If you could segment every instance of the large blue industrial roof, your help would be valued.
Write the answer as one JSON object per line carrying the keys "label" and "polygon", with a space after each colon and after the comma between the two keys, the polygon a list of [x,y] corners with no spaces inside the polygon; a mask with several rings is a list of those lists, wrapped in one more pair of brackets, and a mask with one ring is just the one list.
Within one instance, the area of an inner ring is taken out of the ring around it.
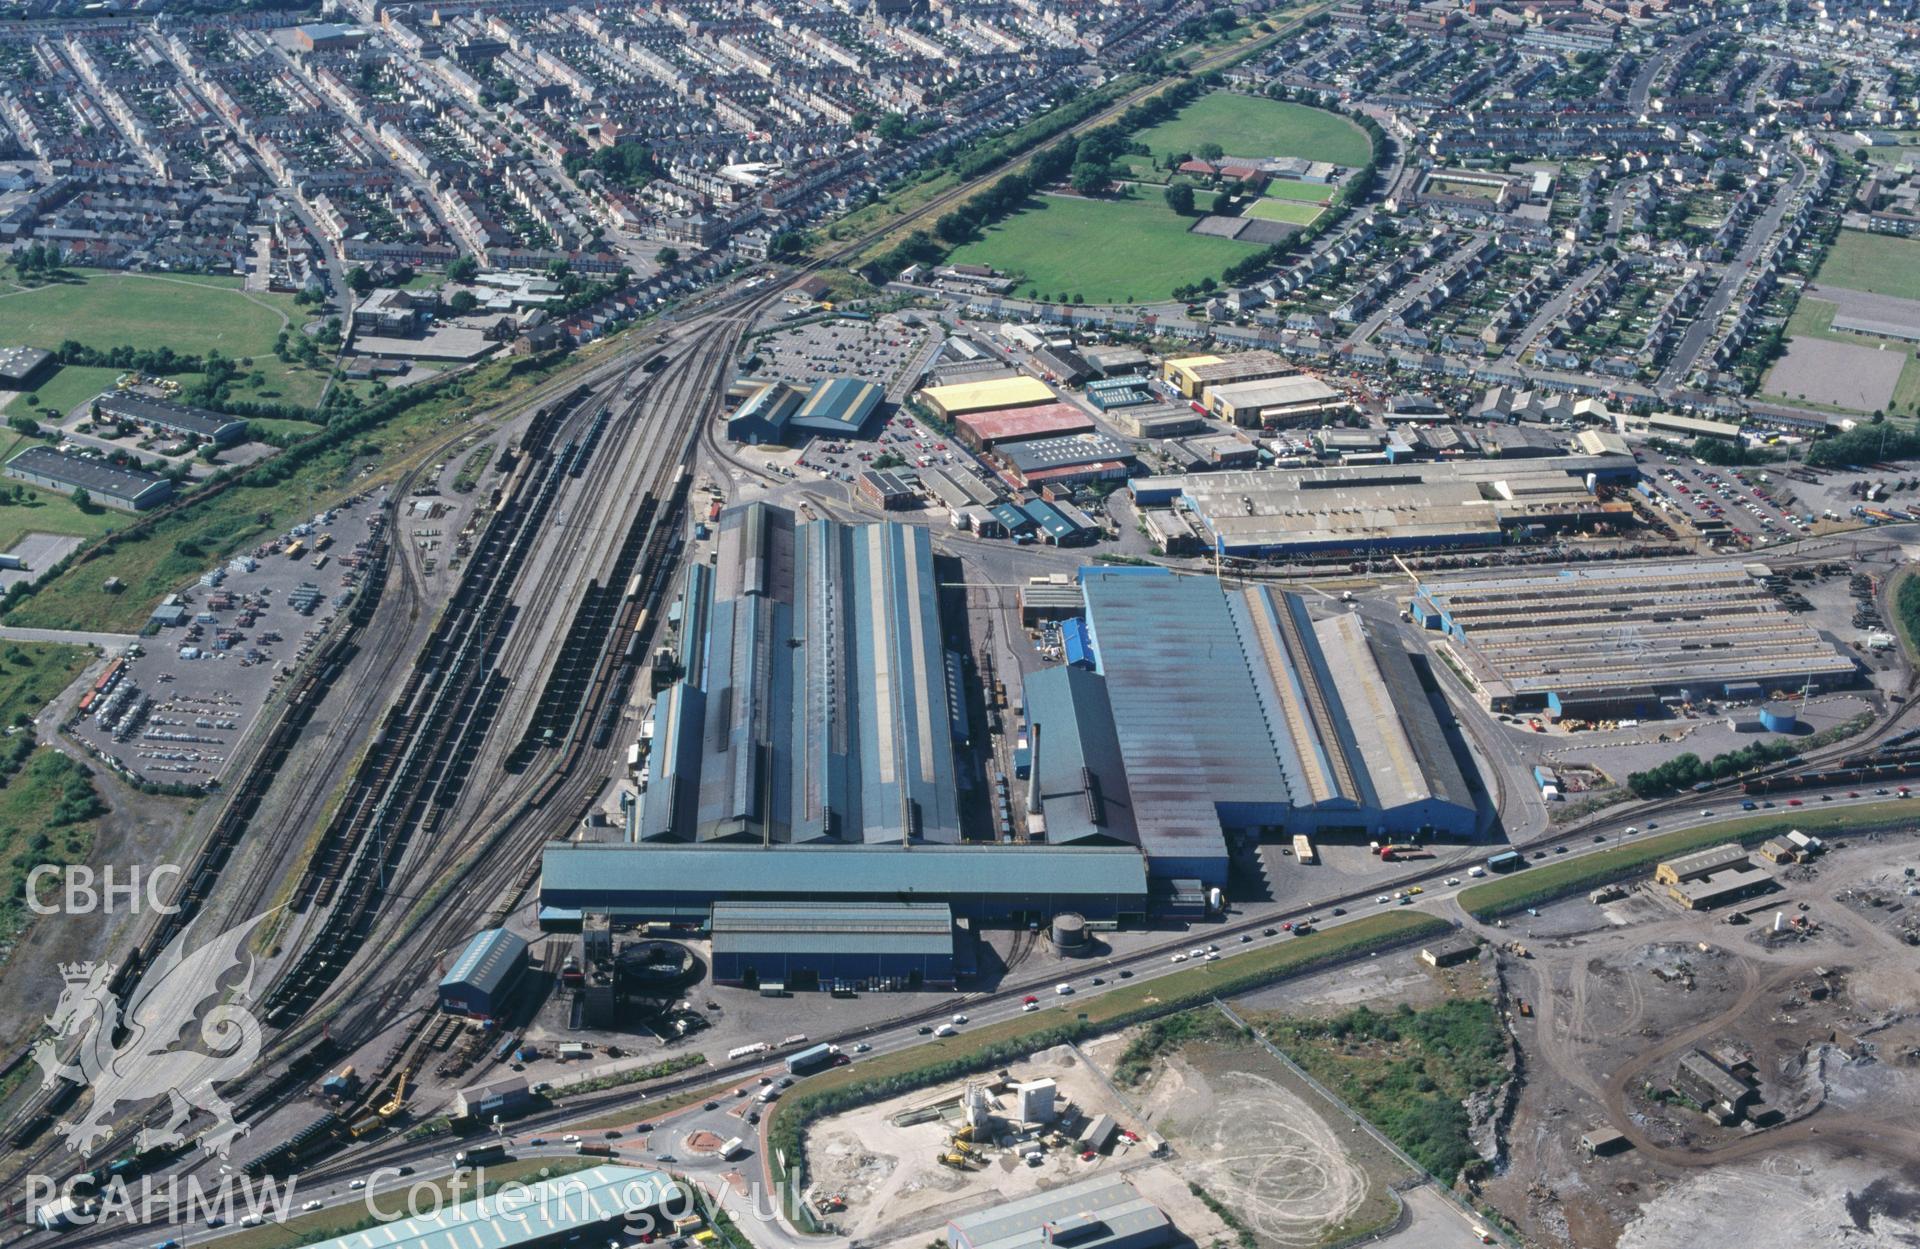
{"label": "large blue industrial roof", "polygon": [[1225,859],[1222,825],[1242,827],[1285,823],[1289,792],[1222,586],[1211,578],[1084,569],[1081,575],[1090,632],[1113,711],[1142,848],[1153,859]]}

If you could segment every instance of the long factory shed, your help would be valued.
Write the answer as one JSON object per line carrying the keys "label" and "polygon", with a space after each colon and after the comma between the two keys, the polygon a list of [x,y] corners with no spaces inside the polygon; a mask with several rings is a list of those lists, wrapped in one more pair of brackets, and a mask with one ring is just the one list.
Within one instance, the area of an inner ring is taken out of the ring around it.
{"label": "long factory shed", "polygon": [[1829,640],[1794,616],[1739,562],[1723,560],[1602,564],[1513,575],[1445,577],[1423,582],[1412,602],[1416,622],[1451,635],[1496,710],[1542,710],[1554,715],[1599,718],[1653,714],[1662,699],[1759,701],[1775,693],[1846,686],[1858,678],[1858,666]]}

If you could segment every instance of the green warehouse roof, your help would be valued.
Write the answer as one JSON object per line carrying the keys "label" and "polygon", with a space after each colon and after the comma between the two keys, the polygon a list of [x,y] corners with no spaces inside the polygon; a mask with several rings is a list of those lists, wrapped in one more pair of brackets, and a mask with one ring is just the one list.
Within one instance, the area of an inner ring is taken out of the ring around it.
{"label": "green warehouse roof", "polygon": [[607,1164],[472,1201],[431,1214],[385,1223],[318,1243],[315,1249],[508,1249],[553,1238],[606,1223],[677,1200],[678,1186],[664,1171]]}

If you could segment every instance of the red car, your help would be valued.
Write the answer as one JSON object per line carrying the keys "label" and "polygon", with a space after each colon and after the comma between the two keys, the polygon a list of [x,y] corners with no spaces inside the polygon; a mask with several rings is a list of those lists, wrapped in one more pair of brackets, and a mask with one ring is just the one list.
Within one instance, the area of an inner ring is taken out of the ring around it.
{"label": "red car", "polygon": [[1038,1000],[1037,996],[1029,994],[1023,998],[1023,1004],[1036,1004]]}

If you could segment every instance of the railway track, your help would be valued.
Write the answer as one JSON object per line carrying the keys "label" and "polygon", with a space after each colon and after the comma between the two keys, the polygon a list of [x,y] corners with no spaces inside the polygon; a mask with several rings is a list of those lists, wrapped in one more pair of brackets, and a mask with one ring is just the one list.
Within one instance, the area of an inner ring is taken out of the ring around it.
{"label": "railway track", "polygon": [[[636,457],[653,457],[657,465],[626,526],[631,559],[616,551],[607,572],[633,566],[616,610],[600,610],[596,625],[572,641],[593,656],[593,676],[574,721],[548,766],[524,771],[483,805],[471,822],[457,818],[449,823],[487,830],[456,864],[442,854],[424,853],[409,875],[433,877],[447,897],[410,929],[390,934],[379,958],[334,988],[341,1008],[327,1011],[332,1033],[350,1042],[390,1022],[433,967],[431,957],[480,928],[500,923],[537,876],[539,847],[591,801],[612,773],[611,730],[623,710],[630,677],[644,655],[650,616],[645,604],[658,602],[673,574],[696,431],[723,391],[731,355],[751,312],[727,317],[695,341],[689,360],[655,408],[678,415],[668,426],[637,441]],[[429,1016],[424,1015],[384,1062],[369,1072],[366,1088],[385,1089],[400,1072],[416,1073],[432,1051],[425,1043]],[[602,423],[601,430],[631,427],[648,403],[644,391],[620,418]],[[553,590],[551,569],[536,578],[528,596],[538,600]],[[575,456],[553,470],[569,477],[585,470],[584,457]],[[619,477],[633,455],[612,460],[605,471]],[[307,1012],[323,1000],[318,996],[297,1005]],[[429,829],[422,850],[434,840]]]}

